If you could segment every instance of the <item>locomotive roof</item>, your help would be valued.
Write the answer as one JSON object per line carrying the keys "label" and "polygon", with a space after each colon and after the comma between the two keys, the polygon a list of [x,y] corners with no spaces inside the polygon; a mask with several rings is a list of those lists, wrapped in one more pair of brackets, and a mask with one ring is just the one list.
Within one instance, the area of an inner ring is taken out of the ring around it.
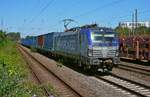
{"label": "locomotive roof", "polygon": [[81,30],[87,30],[85,29],[94,30],[103,30],[105,32],[113,32],[113,29],[112,28],[104,27],[100,27],[96,24],[92,24],[90,25],[86,25],[79,27],[75,27],[67,30],[64,32],[71,32],[69,31],[75,32]]}

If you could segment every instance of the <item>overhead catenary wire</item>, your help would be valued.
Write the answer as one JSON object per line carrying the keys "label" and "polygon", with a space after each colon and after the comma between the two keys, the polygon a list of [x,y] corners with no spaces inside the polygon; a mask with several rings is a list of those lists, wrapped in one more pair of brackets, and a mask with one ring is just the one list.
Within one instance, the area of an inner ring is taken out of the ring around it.
{"label": "overhead catenary wire", "polygon": [[[129,14],[123,15],[119,17],[113,17],[117,19],[118,18],[123,18],[131,16],[131,13],[134,11],[130,11]],[[150,9],[146,9],[148,10],[143,10],[138,12],[139,15],[142,15],[146,13],[150,12]]]}
{"label": "overhead catenary wire", "polygon": [[96,8],[90,10],[79,15],[73,17],[76,18],[81,17],[94,12],[97,11],[102,10],[102,9],[113,5],[116,4],[123,2],[125,0],[117,0],[113,1],[103,5],[104,6],[100,6]]}
{"label": "overhead catenary wire", "polygon": [[[116,0],[114,1],[113,1],[98,7],[90,10],[79,15],[71,17],[73,18],[70,19],[72,19],[84,16],[85,15],[92,13],[99,10],[103,10],[102,9],[113,5],[116,4],[123,2],[125,0]],[[57,24],[56,23],[56,25],[57,25]],[[53,26],[54,26],[54,25],[53,24]]]}
{"label": "overhead catenary wire", "polygon": [[[97,11],[101,10],[107,7],[115,5],[122,2],[123,1],[125,0],[115,0],[113,1],[98,7],[90,10],[86,12],[80,14],[76,16],[73,17],[75,18],[72,18],[72,19],[80,17],[84,16],[88,14],[90,14]],[[47,9],[47,5],[49,5],[49,3],[52,4],[52,3],[48,2],[45,7],[42,8],[38,15],[35,16],[35,18],[32,18],[31,21],[28,22],[31,23],[40,16],[43,12],[44,11]],[[131,16],[131,14],[127,15],[128,14],[118,17],[115,18],[122,18]],[[56,27],[56,25],[60,24],[58,23],[51,26],[51,25],[48,27]],[[51,0],[51,2],[52,2],[55,0]],[[144,13],[145,13],[145,12],[144,11]]]}
{"label": "overhead catenary wire", "polygon": [[[36,20],[40,15],[42,15],[43,12],[51,5],[53,5],[51,4],[55,1],[54,0],[50,0],[39,12],[40,13],[38,13],[34,16],[32,16],[34,17],[29,20],[31,21],[26,21],[26,24],[30,24]],[[26,34],[29,35],[31,33]]]}
{"label": "overhead catenary wire", "polygon": [[36,15],[28,22],[29,24],[36,20],[48,7],[54,2],[54,0],[50,0],[40,11],[37,15]]}
{"label": "overhead catenary wire", "polygon": [[[108,19],[119,20],[124,19],[128,17],[132,17],[131,16],[133,13],[133,11],[129,10],[131,11],[126,12],[126,14],[118,16],[112,17],[111,17]],[[150,9],[143,10],[143,9],[137,13],[140,15],[142,15],[146,13],[150,12]]]}
{"label": "overhead catenary wire", "polygon": [[[101,6],[88,11],[81,14],[77,16],[75,16],[75,18],[83,16],[87,14],[89,14],[98,10],[102,10],[104,8],[111,6],[115,4],[121,3],[121,2],[125,0],[116,0],[111,2],[110,2]],[[45,6],[41,11],[41,12],[47,8],[47,6]],[[33,19],[28,23],[32,23],[34,21],[34,17]],[[55,24],[49,27],[55,26],[59,23]],[[50,2],[46,5],[49,5],[49,3],[52,4],[50,3],[54,1],[52,1]],[[37,16],[39,16],[38,14]]]}
{"label": "overhead catenary wire", "polygon": [[[42,13],[43,12],[55,1],[53,0],[51,0],[51,1],[47,3],[45,7],[43,7],[39,13],[31,19],[29,20],[31,21],[27,21],[27,19],[24,19],[24,24],[23,24],[24,26],[25,22],[29,24],[32,24],[30,23],[34,22],[35,19],[39,17]],[[51,26],[48,27],[56,27],[56,25],[61,24],[59,22]],[[79,1],[74,4],[72,5],[78,4]],[[65,12],[63,10],[63,12],[61,14]]]}
{"label": "overhead catenary wire", "polygon": [[[41,0],[37,0],[37,1],[36,5],[35,3],[31,9],[33,9],[29,11],[33,13],[34,13],[35,9],[37,9],[37,4],[38,2],[38,7],[40,3],[39,1]],[[34,16],[29,15],[31,16],[29,16],[26,18],[24,18],[23,22],[22,27],[24,27],[25,23]]]}

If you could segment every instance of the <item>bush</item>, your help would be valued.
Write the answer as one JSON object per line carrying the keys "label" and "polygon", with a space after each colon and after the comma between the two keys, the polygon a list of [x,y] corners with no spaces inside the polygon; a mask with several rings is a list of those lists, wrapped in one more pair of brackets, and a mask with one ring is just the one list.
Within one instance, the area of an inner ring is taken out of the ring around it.
{"label": "bush", "polygon": [[31,52],[37,52],[37,49],[31,46],[30,48]]}

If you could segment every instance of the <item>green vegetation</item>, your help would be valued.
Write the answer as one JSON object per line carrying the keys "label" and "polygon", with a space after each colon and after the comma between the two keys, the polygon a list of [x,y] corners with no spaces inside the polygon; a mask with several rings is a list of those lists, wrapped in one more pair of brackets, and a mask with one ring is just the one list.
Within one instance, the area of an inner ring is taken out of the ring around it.
{"label": "green vegetation", "polygon": [[62,62],[57,62],[57,64],[55,64],[59,67],[62,67],[63,66]]}
{"label": "green vegetation", "polygon": [[7,39],[6,38],[6,32],[5,32],[1,30],[0,31],[0,41]]}
{"label": "green vegetation", "polygon": [[[123,28],[118,26],[118,27],[115,28],[115,31],[120,33],[118,34],[121,36],[128,36],[133,34],[132,30],[128,28]],[[142,35],[147,34],[145,35],[149,34],[150,36],[150,28],[144,27],[145,26],[141,26],[136,29],[134,29],[134,33],[137,35]]]}
{"label": "green vegetation", "polygon": [[48,83],[43,84],[42,86],[46,88],[50,93],[50,95],[53,95],[55,97],[61,97],[61,94],[56,91],[55,87],[53,87],[53,85],[48,82]]}
{"label": "green vegetation", "polygon": [[129,32],[131,32],[129,28],[116,27],[115,30],[117,33],[118,31],[120,36],[126,35],[129,35]]}
{"label": "green vegetation", "polygon": [[[19,51],[18,51],[16,47],[16,43],[11,41],[18,41],[20,38],[20,33],[9,33],[7,34],[1,30],[0,31],[0,97],[33,97],[31,96],[36,95],[39,97],[45,97],[42,89],[43,87],[44,86],[45,88],[45,85],[42,85],[39,86],[32,81],[29,76],[30,74],[29,70],[27,69],[26,64],[22,57],[22,56]],[[54,94],[55,97],[59,97],[55,91],[54,86],[53,88],[51,84],[46,85],[46,86],[52,94]],[[31,48],[33,52],[35,52],[37,51],[32,47]]]}
{"label": "green vegetation", "polygon": [[26,36],[25,39],[32,38],[35,36]]}
{"label": "green vegetation", "polygon": [[[20,33],[18,32],[13,32],[7,33],[1,30],[0,29],[0,43],[3,44],[1,42],[6,42],[8,40],[15,41],[19,41],[20,39]],[[4,43],[4,44],[5,44],[6,43]]]}
{"label": "green vegetation", "polygon": [[137,28],[137,33],[141,34],[139,35],[146,34],[150,34],[150,28],[149,28],[142,26]]}
{"label": "green vegetation", "polygon": [[20,39],[20,33],[18,32],[9,32],[11,33],[7,33],[7,38],[10,40],[15,41],[19,41]]}
{"label": "green vegetation", "polygon": [[6,32],[3,32],[1,29],[0,31],[0,47],[4,45],[5,44],[6,44],[7,40],[6,36],[7,37]]}
{"label": "green vegetation", "polygon": [[[0,47],[0,97],[30,97],[34,95],[35,94],[39,96],[37,97],[43,97],[43,92],[40,87],[39,87],[30,80],[29,80],[28,76],[29,72],[26,66],[25,62],[19,52],[16,48],[16,44],[7,40],[8,41],[2,42],[1,40]],[[3,46],[1,45],[3,42]],[[2,37],[1,38],[2,40]]]}
{"label": "green vegetation", "polygon": [[30,48],[31,52],[37,52],[37,49],[31,46]]}

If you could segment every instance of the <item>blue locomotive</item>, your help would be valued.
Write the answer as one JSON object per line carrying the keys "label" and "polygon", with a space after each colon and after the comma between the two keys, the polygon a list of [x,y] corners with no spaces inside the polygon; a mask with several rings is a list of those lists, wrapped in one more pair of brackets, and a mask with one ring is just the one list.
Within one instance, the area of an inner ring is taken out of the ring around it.
{"label": "blue locomotive", "polygon": [[108,28],[99,27],[96,25],[88,25],[80,27],[79,27],[68,30],[65,32],[54,32],[38,36],[33,37],[28,39],[22,39],[22,41],[21,41],[23,45],[30,46],[46,51],[51,55],[57,58],[62,58],[65,60],[73,60],[73,61],[78,63],[79,66],[83,67],[83,69],[90,69],[96,71],[111,71],[114,65],[119,63],[119,44],[118,33],[114,32],[112,29]]}

